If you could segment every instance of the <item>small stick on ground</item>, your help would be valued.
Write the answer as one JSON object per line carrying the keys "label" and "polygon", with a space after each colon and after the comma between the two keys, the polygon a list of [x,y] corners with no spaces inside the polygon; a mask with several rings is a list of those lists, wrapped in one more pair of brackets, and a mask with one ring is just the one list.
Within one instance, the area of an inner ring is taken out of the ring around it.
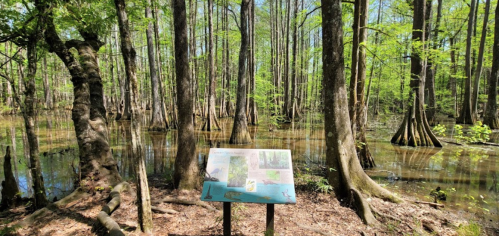
{"label": "small stick on ground", "polygon": [[425,204],[429,205],[433,207],[440,207],[444,208],[445,206],[442,204],[435,203],[431,202],[419,201],[414,201],[414,203],[421,204]]}

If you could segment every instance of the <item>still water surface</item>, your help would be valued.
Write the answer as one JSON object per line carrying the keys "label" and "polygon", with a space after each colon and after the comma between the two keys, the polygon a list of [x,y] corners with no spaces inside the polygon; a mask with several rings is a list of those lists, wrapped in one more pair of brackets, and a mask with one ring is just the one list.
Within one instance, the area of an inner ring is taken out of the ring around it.
{"label": "still water surface", "polygon": [[[499,167],[497,159],[499,148],[492,146],[461,146],[445,143],[443,148],[414,148],[392,145],[389,141],[400,122],[394,117],[371,120],[368,136],[370,148],[375,158],[377,167],[366,171],[376,182],[398,194],[413,196],[423,201],[433,201],[429,191],[438,187],[447,192],[446,209],[461,212],[473,212],[488,220],[499,221],[499,198],[497,178]],[[294,168],[316,167],[325,165],[325,146],[323,124],[320,118],[310,116],[302,123],[282,124],[270,132],[265,121],[258,126],[249,127],[254,143],[246,145],[228,145],[231,131],[232,119],[221,119],[223,131],[205,132],[197,129],[196,133],[199,161],[203,162],[211,145],[226,148],[291,149]],[[70,112],[59,112],[55,114],[39,115],[37,122],[37,132],[39,136],[42,169],[47,191],[50,199],[56,197],[61,198],[73,190],[74,172],[78,165],[78,151]],[[5,147],[15,145],[15,175],[24,196],[30,196],[32,192],[25,150],[25,139],[23,121],[20,116],[0,116],[0,156],[5,156]],[[163,133],[146,131],[147,126],[143,125],[142,142],[144,146],[148,174],[171,176],[176,152],[176,130]],[[114,158],[118,161],[121,175],[126,178],[130,178],[133,168],[131,160],[129,122],[125,121],[116,122],[110,118],[109,129]],[[0,180],[4,179],[3,168],[0,169]],[[448,130],[447,138],[452,138],[452,130]],[[198,128],[202,126],[202,120],[197,120]],[[147,123],[147,117],[143,117],[143,124]],[[495,135],[491,141],[497,142]],[[0,162],[3,167],[3,157]]]}

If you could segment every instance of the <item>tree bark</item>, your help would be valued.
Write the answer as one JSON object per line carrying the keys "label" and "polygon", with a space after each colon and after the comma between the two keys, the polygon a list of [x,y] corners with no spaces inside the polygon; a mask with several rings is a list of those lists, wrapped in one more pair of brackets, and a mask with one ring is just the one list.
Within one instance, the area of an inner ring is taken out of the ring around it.
{"label": "tree bark", "polygon": [[[166,120],[164,116],[163,107],[163,103],[162,88],[161,83],[156,72],[156,68],[155,47],[153,40],[153,22],[149,21],[147,29],[146,28],[147,45],[149,64],[151,80],[152,104],[152,111],[150,124],[148,129],[151,131],[166,131],[168,127]],[[151,4],[151,0],[147,0],[147,5],[145,11],[145,15],[147,19],[153,20],[152,15]]]}
{"label": "tree bark", "polygon": [[496,7],[495,15],[494,38],[493,48],[492,71],[490,78],[489,84],[487,105],[485,111],[484,124],[489,126],[492,129],[499,129],[499,117],[497,111],[497,89],[499,74],[499,3]]}
{"label": "tree bark", "polygon": [[[118,18],[118,23],[120,31],[121,43],[121,49],[124,61],[127,80],[129,82],[128,87],[130,90],[128,94],[130,103],[131,113],[131,133],[132,155],[134,161],[137,187],[138,222],[141,231],[145,233],[151,233],[153,230],[151,203],[145,165],[145,159],[142,148],[141,139],[141,127],[140,122],[141,114],[139,102],[139,86],[136,74],[136,52],[132,45],[131,36],[127,14],[125,9],[126,5],[124,0],[114,0]],[[149,52],[154,58],[154,52]],[[152,42],[152,35],[149,34],[150,37]],[[148,31],[152,27],[148,27]],[[150,64],[154,64],[153,60]]]}
{"label": "tree bark", "polygon": [[408,104],[408,108],[402,123],[396,134],[392,137],[391,142],[399,145],[416,147],[417,146],[431,146],[442,147],[442,145],[432,132],[427,121],[424,106],[424,88],[425,72],[424,61],[420,54],[423,50],[425,35],[424,37],[425,17],[425,0],[414,0],[414,19],[412,37],[413,45],[411,59],[411,72],[410,91]]}
{"label": "tree bark", "polygon": [[43,66],[44,70],[43,81],[44,93],[45,107],[48,109],[52,109],[53,107],[53,103],[52,99],[51,90],[49,83],[48,71],[47,66],[47,56],[46,56],[44,57],[43,58]]}
{"label": "tree bark", "polygon": [[477,118],[475,111],[472,110],[472,98],[471,94],[472,90],[471,86],[472,82],[472,64],[471,55],[473,35],[473,31],[475,23],[475,16],[476,0],[471,0],[470,12],[469,13],[468,21],[467,38],[466,43],[465,66],[465,73],[466,77],[465,82],[465,92],[463,100],[463,106],[460,112],[460,116],[456,119],[456,123],[463,124],[474,124]]}
{"label": "tree bark", "polygon": [[198,160],[196,157],[196,143],[194,135],[193,116],[193,94],[191,88],[192,80],[189,74],[189,66],[186,15],[186,11],[185,0],[173,0],[174,31],[175,33],[175,64],[177,88],[177,103],[179,118],[178,130],[177,153],[175,161],[174,184],[176,188],[189,190],[196,188],[199,184],[199,173]]}
{"label": "tree bark", "polygon": [[240,21],[241,43],[239,55],[239,61],[237,94],[236,109],[236,114],[235,114],[233,127],[229,143],[234,144],[244,144],[252,142],[247,126],[246,109],[246,99],[247,95],[246,84],[246,70],[248,50],[248,33],[247,20],[249,12],[249,5],[251,0],[242,0],[241,6]]}
{"label": "tree bark", "polygon": [[351,130],[350,125],[346,87],[344,72],[343,43],[343,34],[341,14],[341,0],[322,0],[323,56],[323,67],[325,91],[325,104],[329,104],[324,109],[325,114],[326,154],[326,162],[328,169],[328,177],[329,183],[333,185],[336,195],[340,199],[348,197],[355,204],[358,213],[366,224],[374,224],[376,221],[366,200],[362,196],[359,192],[370,194],[374,196],[395,201],[402,201],[378,185],[365,174],[356,155],[354,141]]}

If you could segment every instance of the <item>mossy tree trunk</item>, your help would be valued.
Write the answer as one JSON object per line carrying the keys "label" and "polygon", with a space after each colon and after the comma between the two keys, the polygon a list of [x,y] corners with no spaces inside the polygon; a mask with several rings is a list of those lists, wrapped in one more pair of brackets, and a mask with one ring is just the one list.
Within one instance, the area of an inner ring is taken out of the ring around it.
{"label": "mossy tree trunk", "polygon": [[425,0],[416,0],[414,3],[414,19],[412,37],[413,45],[411,59],[411,75],[409,100],[406,112],[401,125],[395,135],[392,137],[391,142],[399,145],[416,147],[417,146],[429,146],[442,147],[441,143],[432,132],[426,118],[424,107],[424,94],[425,68],[424,61],[420,54],[422,52],[424,43],[425,9]]}
{"label": "mossy tree trunk", "polygon": [[176,75],[178,118],[178,128],[177,155],[175,159],[174,186],[179,189],[191,190],[199,186],[199,171],[198,160],[196,157],[196,141],[194,136],[193,113],[193,101],[192,78],[189,73],[188,44],[187,31],[186,8],[185,0],[173,0],[173,6],[175,46],[175,65]]}
{"label": "mossy tree trunk", "polygon": [[326,151],[326,162],[329,170],[328,175],[329,182],[333,187],[338,199],[348,198],[353,201],[359,215],[366,224],[374,224],[376,221],[366,200],[362,195],[362,193],[397,202],[401,201],[388,191],[378,185],[365,174],[356,155],[356,150],[349,119],[347,94],[344,73],[343,38],[343,34],[341,14],[341,0],[322,0],[323,56],[323,63],[325,102],[328,105],[324,107],[325,117]]}
{"label": "mossy tree trunk", "polygon": [[251,0],[242,0],[241,6],[240,23],[241,41],[241,45],[239,55],[238,83],[237,90],[236,113],[234,118],[234,122],[232,132],[229,143],[234,144],[244,144],[252,142],[248,129],[246,111],[246,103],[247,91],[246,86],[247,82],[246,75],[246,69],[248,53],[248,26],[247,21],[249,13],[249,5]]}

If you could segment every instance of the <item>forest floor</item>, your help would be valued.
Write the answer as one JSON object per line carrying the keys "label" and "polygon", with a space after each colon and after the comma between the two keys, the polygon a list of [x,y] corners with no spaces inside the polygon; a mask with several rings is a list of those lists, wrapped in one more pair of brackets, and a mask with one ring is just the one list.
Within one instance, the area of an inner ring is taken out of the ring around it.
{"label": "forest floor", "polygon": [[[379,224],[371,226],[364,225],[353,209],[343,206],[333,195],[317,192],[311,189],[300,187],[297,183],[296,200],[297,204],[289,205],[275,205],[275,235],[428,235],[499,235],[499,226],[497,222],[473,222],[474,216],[454,213],[445,208],[436,209],[426,204],[416,204],[413,199],[402,196],[406,203],[395,204],[372,198],[369,203],[384,216],[378,218]],[[28,227],[13,230],[12,226],[26,218],[30,214],[20,207],[0,214],[0,235],[106,235],[107,231],[96,219],[97,214],[108,201],[108,193],[103,193],[75,201],[50,211],[47,215],[38,219]],[[223,235],[222,214],[222,203],[214,202],[206,203],[219,210],[214,211],[198,205],[183,205],[175,203],[154,203],[164,199],[182,199],[190,201],[199,201],[201,191],[181,192],[173,190],[163,177],[150,175],[149,180],[153,205],[165,209],[172,209],[179,212],[174,214],[169,214],[153,212],[154,235]],[[232,235],[264,235],[266,220],[266,208],[265,204],[232,203]],[[137,208],[134,201],[134,193],[123,192],[121,206],[111,215],[127,235],[144,235],[137,232]]]}

